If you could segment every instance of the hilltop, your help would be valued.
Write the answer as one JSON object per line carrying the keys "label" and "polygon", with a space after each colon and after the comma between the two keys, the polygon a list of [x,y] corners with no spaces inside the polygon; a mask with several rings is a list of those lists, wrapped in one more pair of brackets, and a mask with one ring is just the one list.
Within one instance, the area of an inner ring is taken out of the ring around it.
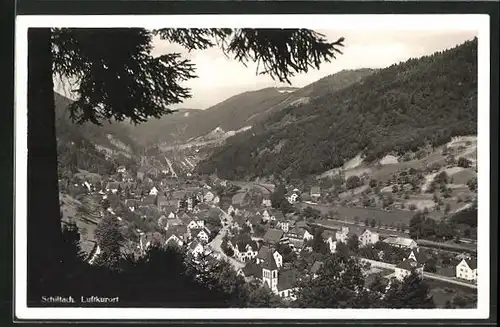
{"label": "hilltop", "polygon": [[357,157],[357,161],[373,165],[390,155],[397,159],[405,156],[411,156],[425,146],[435,147],[447,143],[455,136],[477,134],[477,40],[472,40],[454,48],[417,59],[412,59],[374,72],[339,90],[324,88],[315,97],[294,106],[289,106],[273,113],[265,120],[251,129],[228,139],[225,145],[199,164],[198,171],[202,173],[212,173],[216,171],[220,177],[230,179],[251,179],[262,177],[279,176],[286,179],[304,179],[342,166]]}
{"label": "hilltop", "polygon": [[166,115],[159,119],[152,119],[138,126],[132,130],[133,137],[140,143],[147,146],[158,144],[165,147],[188,143],[199,142],[229,137],[251,128],[267,120],[270,115],[287,107],[300,105],[321,94],[328,91],[334,91],[351,84],[372,73],[372,69],[361,69],[359,70],[346,70],[324,78],[303,88],[283,87],[272,87],[238,94],[204,110],[188,109],[181,109],[170,115]]}

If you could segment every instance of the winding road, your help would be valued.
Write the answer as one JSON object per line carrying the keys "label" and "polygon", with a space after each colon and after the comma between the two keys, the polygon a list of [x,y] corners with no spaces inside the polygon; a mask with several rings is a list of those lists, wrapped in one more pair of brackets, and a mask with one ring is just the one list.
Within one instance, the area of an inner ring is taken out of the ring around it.
{"label": "winding road", "polygon": [[222,241],[224,236],[227,232],[228,228],[230,225],[232,221],[232,216],[228,214],[218,206],[214,206],[214,207],[219,209],[224,215],[225,219],[226,217],[227,222],[222,228],[214,239],[209,243],[212,248],[219,253],[231,263],[237,272],[240,268],[244,267],[244,263],[242,263],[233,258],[229,257],[222,251],[221,246]]}

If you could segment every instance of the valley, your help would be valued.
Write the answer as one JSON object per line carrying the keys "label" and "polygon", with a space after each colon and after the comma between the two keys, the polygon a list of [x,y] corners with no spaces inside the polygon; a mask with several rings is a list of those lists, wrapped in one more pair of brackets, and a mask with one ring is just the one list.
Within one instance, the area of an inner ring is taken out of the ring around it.
{"label": "valley", "polygon": [[[328,76],[302,88],[270,88],[242,93],[204,110],[184,109],[134,127],[122,121],[97,128],[84,125],[74,128],[63,114],[70,102],[56,94],[58,110],[62,114],[57,118],[60,198],[62,220],[65,225],[77,224],[85,260],[93,265],[103,246],[99,230],[111,220],[124,239],[120,252],[131,254],[134,259],[146,257],[150,248],[174,246],[199,265],[227,260],[235,273],[248,283],[262,280],[266,265],[278,265],[281,271],[297,273],[271,292],[280,298],[294,302],[299,280],[314,279],[316,263],[341,255],[371,263],[371,267],[363,267],[363,278],[376,275],[384,280],[404,281],[410,270],[436,283],[433,292],[441,293],[443,286],[475,289],[477,280],[458,274],[459,265],[477,263],[478,218],[477,213],[477,79],[469,76],[476,68],[476,41],[469,41],[452,49],[378,70],[370,69],[347,70]],[[416,270],[405,266],[411,260],[416,261]]]}

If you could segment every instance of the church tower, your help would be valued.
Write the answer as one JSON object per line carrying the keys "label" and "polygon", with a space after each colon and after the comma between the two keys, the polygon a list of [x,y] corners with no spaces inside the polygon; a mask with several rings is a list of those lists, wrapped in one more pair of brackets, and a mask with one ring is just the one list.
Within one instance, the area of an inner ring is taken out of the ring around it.
{"label": "church tower", "polygon": [[279,269],[271,250],[269,252],[262,266],[262,280],[274,293],[278,293],[278,271]]}

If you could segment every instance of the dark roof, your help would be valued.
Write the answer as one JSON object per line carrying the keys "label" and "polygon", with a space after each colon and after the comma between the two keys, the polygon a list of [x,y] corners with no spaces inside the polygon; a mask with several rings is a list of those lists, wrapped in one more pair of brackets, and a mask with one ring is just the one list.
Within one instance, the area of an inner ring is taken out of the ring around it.
{"label": "dark roof", "polygon": [[279,273],[278,280],[278,286],[277,284],[278,291],[282,291],[294,288],[296,286],[297,280],[297,274],[295,269],[290,269],[288,270],[284,270]]}
{"label": "dark roof", "polygon": [[170,232],[175,233],[178,237],[182,237],[187,231],[187,227],[183,225],[174,225],[169,227],[168,232]]}
{"label": "dark roof", "polygon": [[267,252],[266,259],[265,257],[263,264],[262,262],[262,267],[263,269],[272,270],[276,270],[278,269],[275,258],[274,258],[272,249]]}
{"label": "dark roof", "polygon": [[269,214],[275,216],[276,220],[285,220],[285,217],[281,211],[273,211],[273,212]]}
{"label": "dark roof", "polygon": [[424,264],[426,263],[428,259],[424,249],[418,248],[415,250],[411,250],[409,256],[410,256],[413,251],[416,261],[420,264]]}
{"label": "dark roof", "polygon": [[248,219],[240,215],[237,215],[233,218],[236,223],[241,227],[247,220]]}
{"label": "dark roof", "polygon": [[252,260],[252,261],[247,262],[245,266],[242,269],[243,272],[246,277],[254,276],[258,278],[261,278],[262,274],[262,268],[261,266],[257,264]]}
{"label": "dark roof", "polygon": [[310,270],[311,273],[315,274],[323,267],[324,263],[320,261],[315,261]]}
{"label": "dark roof", "polygon": [[193,250],[200,244],[196,239],[195,241],[191,242],[189,246],[190,249]]}
{"label": "dark roof", "polygon": [[269,253],[270,247],[263,245],[259,250],[258,255],[257,253],[257,258],[264,260],[266,258],[268,251]]}
{"label": "dark roof", "polygon": [[407,270],[412,270],[418,268],[422,267],[421,266],[418,262],[412,259],[408,259],[403,261],[395,267]]}
{"label": "dark roof", "polygon": [[284,233],[282,230],[278,229],[269,229],[266,233],[263,238],[263,241],[269,243],[278,243],[282,237]]}
{"label": "dark roof", "polygon": [[472,270],[477,269],[477,259],[467,259],[465,260],[468,265]]}

